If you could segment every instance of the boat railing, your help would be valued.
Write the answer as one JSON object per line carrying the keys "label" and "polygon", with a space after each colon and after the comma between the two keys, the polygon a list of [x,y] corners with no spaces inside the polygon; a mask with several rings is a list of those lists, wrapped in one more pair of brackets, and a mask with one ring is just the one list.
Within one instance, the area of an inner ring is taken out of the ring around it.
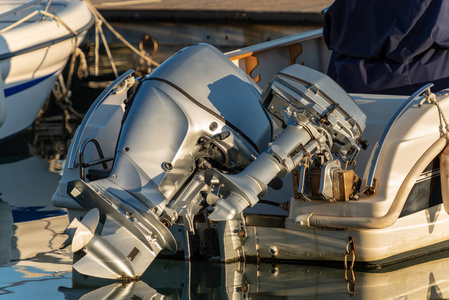
{"label": "boat railing", "polygon": [[34,0],[20,6],[10,10],[4,13],[0,14],[0,19],[4,17],[18,12],[41,2],[47,2],[45,9],[45,11],[47,11],[51,3],[51,0]]}
{"label": "boat railing", "polygon": [[279,72],[283,69],[293,64],[302,64],[324,73],[326,72],[330,56],[330,52],[327,48],[322,37],[322,29],[318,29],[274,40],[232,51],[225,54],[235,65],[241,69],[262,87],[270,80],[272,76]]}
{"label": "boat railing", "polygon": [[224,54],[232,61],[244,58],[264,52],[284,47],[295,44],[322,37],[322,28],[314,30],[285,37],[270,41],[239,49]]}
{"label": "boat railing", "polygon": [[387,137],[390,131],[390,130],[402,114],[412,105],[416,102],[416,99],[425,93],[430,93],[430,89],[434,85],[431,83],[424,86],[411,95],[395,113],[390,120],[386,126],[378,143],[377,142],[375,153],[371,165],[367,181],[367,187],[373,189],[375,188],[375,179],[374,177],[377,166],[379,159],[381,153]]}
{"label": "boat railing", "polygon": [[78,33],[69,26],[62,20],[55,15],[47,11],[48,7],[51,2],[51,0],[47,0],[47,4],[45,10],[36,10],[21,19],[6,27],[1,30],[0,29],[0,34],[2,34],[18,26],[32,18],[37,15],[40,14],[43,16],[47,17],[62,25],[70,32],[76,37],[78,36]]}

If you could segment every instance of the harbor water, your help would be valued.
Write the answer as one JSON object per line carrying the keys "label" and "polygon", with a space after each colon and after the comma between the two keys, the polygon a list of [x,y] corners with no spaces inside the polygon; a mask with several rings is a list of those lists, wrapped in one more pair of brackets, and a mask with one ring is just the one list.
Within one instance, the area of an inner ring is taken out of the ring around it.
{"label": "harbor water", "polygon": [[[58,184],[61,174],[65,152],[70,141],[70,135],[81,120],[74,115],[67,119],[61,117],[61,107],[51,102],[33,127],[0,144],[0,298],[6,299],[259,299],[444,299],[449,297],[449,253],[443,252],[377,270],[344,270],[343,265],[319,266],[300,264],[242,263],[222,264],[204,261],[158,258],[137,282],[121,283],[89,278],[72,272],[72,254],[69,248],[63,249],[59,248],[67,237],[63,232],[68,223],[67,216],[64,210],[53,206],[50,199]],[[182,48],[197,43],[211,43],[224,52],[250,45],[313,29],[316,27],[289,25],[282,26],[258,24],[235,25],[223,24],[188,24],[160,22],[156,23],[118,23],[112,24],[128,41],[150,54],[155,61],[162,62]],[[95,70],[95,34],[92,30],[82,48],[86,52],[90,75],[83,79],[74,78],[70,105],[82,116],[97,96],[114,78],[111,68],[111,62],[101,44],[100,49],[98,76],[94,76]],[[132,68],[144,73],[151,71],[151,66],[146,65],[111,33],[105,32],[119,73]]]}

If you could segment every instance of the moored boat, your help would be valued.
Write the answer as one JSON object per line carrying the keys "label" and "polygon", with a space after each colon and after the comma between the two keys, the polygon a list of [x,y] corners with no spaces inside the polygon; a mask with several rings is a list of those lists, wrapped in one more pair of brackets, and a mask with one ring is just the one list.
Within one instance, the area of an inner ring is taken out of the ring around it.
{"label": "moored boat", "polygon": [[[449,206],[447,191],[446,115],[449,111],[449,99],[446,91],[433,91],[430,83],[409,96],[361,94],[348,94],[324,73],[330,57],[319,30],[264,43],[224,54],[209,45],[198,45],[183,49],[147,76],[135,79],[131,71],[122,75],[95,101],[73,138],[60,184],[53,197],[53,204],[68,209],[70,220],[68,245],[83,257],[74,263],[74,268],[82,274],[107,278],[137,278],[161,251],[170,252],[183,251],[186,259],[198,253],[225,262],[246,259],[285,261],[333,262],[340,261],[352,267],[352,262],[377,267],[447,248],[449,237],[447,230]],[[83,215],[89,211],[82,221],[73,219]]]}
{"label": "moored boat", "polygon": [[0,129],[0,139],[8,137],[25,129],[33,123],[39,111],[52,90],[54,84],[67,62],[70,56],[81,42],[87,31],[94,22],[94,17],[85,2],[80,0],[54,1],[6,1],[0,2],[0,63],[1,73],[0,84],[2,91],[0,95],[0,102],[4,102],[5,114],[4,122]]}

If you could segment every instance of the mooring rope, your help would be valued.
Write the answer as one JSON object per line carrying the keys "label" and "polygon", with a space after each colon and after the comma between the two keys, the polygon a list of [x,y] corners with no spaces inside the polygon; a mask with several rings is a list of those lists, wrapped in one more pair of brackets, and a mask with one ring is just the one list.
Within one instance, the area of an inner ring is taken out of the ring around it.
{"label": "mooring rope", "polygon": [[95,7],[90,1],[91,0],[84,0],[87,4],[89,8],[98,21],[102,21],[95,24],[99,24],[100,28],[97,30],[99,31],[105,45],[105,49],[107,44],[105,40],[104,35],[102,32],[101,27],[102,24],[106,25],[111,32],[129,48],[140,57],[146,61],[149,65],[159,66],[160,64],[156,62],[149,57],[147,56],[132,45],[109,24],[106,20],[98,11]]}
{"label": "mooring rope", "polygon": [[441,117],[444,124],[445,130],[445,134],[448,141],[449,141],[449,124],[447,119],[440,105],[437,101],[437,98],[435,94],[430,91],[431,85],[424,93],[423,98],[417,107],[421,107],[424,102],[435,105],[437,108],[438,112]]}

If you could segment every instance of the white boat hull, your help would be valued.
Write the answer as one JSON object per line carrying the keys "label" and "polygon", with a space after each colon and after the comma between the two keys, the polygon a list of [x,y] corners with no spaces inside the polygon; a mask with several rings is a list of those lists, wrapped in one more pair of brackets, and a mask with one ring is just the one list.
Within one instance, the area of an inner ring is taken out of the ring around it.
{"label": "white boat hull", "polygon": [[[1,72],[0,85],[1,90],[0,97],[5,102],[6,117],[3,124],[0,128],[0,139],[6,138],[27,128],[33,123],[36,116],[49,95],[56,80],[62,71],[75,48],[82,40],[88,29],[93,23],[93,16],[84,2],[77,0],[54,2],[55,7],[62,6],[61,10],[55,13],[61,21],[49,20],[39,21],[40,15],[35,19],[23,25],[7,30],[0,35],[0,68]],[[11,24],[13,20],[7,18],[8,22],[3,23]],[[65,27],[62,22],[68,26],[73,32]],[[34,11],[29,9],[28,13]],[[76,38],[73,33],[77,34]]]}

